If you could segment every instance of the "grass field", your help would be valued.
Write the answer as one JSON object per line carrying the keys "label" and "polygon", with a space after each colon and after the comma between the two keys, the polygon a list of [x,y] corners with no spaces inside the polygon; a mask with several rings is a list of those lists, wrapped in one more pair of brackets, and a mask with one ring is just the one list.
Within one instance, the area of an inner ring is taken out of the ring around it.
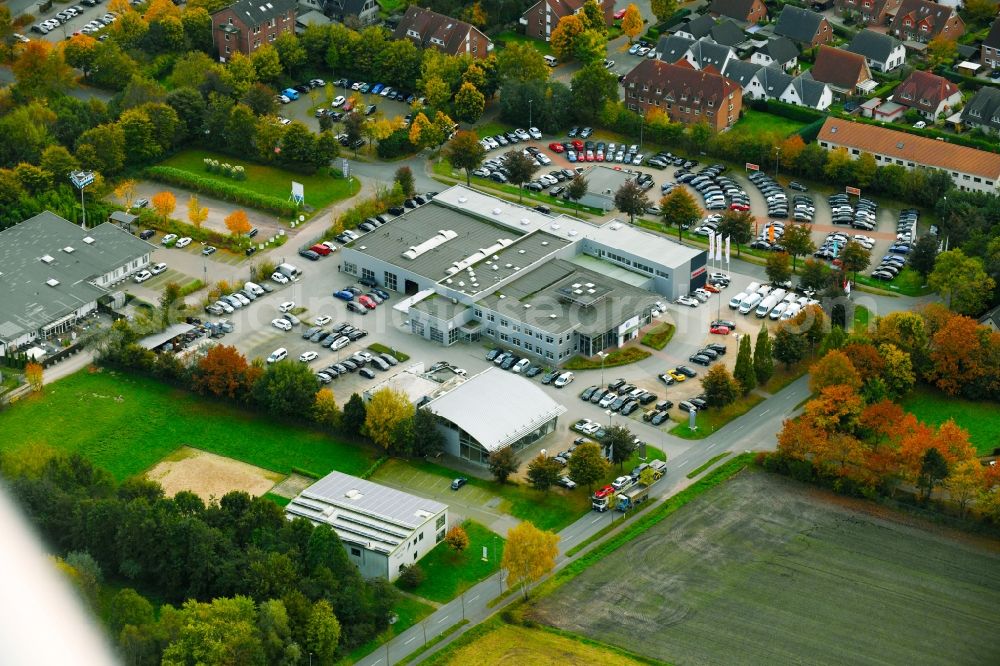
{"label": "grass field", "polygon": [[766,133],[776,133],[784,137],[788,136],[804,127],[805,123],[768,113],[744,108],[742,117],[734,126],[732,132],[747,132],[755,134]]}
{"label": "grass field", "polygon": [[650,356],[651,352],[633,346],[618,349],[609,353],[602,363],[602,359],[598,356],[592,357],[575,356],[564,364],[564,368],[568,370],[577,370],[598,369],[602,367],[609,368],[631,364],[644,360]]}
{"label": "grass field", "polygon": [[401,596],[393,608],[393,612],[397,615],[397,621],[386,629],[382,634],[351,651],[339,664],[352,664],[358,661],[386,642],[402,633],[434,612],[434,607],[412,598]]}
{"label": "grass field", "polygon": [[[356,193],[360,187],[360,182],[356,179],[333,178],[326,169],[322,169],[311,175],[292,172],[276,167],[260,165],[210,151],[192,149],[179,152],[160,163],[160,165],[182,169],[204,178],[242,187],[266,195],[276,197],[283,200],[289,198],[292,181],[303,183],[306,203],[317,210],[331,203],[348,197]],[[236,165],[243,165],[246,171],[246,180],[236,181],[221,174],[208,172],[204,167],[203,161],[206,157]]]}
{"label": "grass field", "polygon": [[15,451],[29,447],[44,447],[82,454],[120,480],[144,471],[181,446],[186,445],[286,474],[295,466],[322,475],[334,469],[351,474],[361,474],[376,458],[370,449],[337,441],[328,434],[275,421],[171,387],[158,381],[105,370],[93,373],[83,370],[45,387],[45,393],[22,400],[0,414],[0,450]]}
{"label": "grass field", "polygon": [[[449,601],[498,570],[505,540],[482,525],[470,520],[462,524],[469,538],[469,546],[463,551],[457,554],[444,542],[439,543],[433,550],[420,560],[419,564],[426,575],[425,581],[411,592],[416,595],[430,600],[443,603]],[[489,549],[490,557],[485,563],[482,558],[482,550],[485,545]]]}
{"label": "grass field", "polygon": [[674,325],[669,323],[662,323],[644,334],[641,340],[641,344],[657,350],[663,350],[672,338],[676,329]]}
{"label": "grass field", "polygon": [[916,271],[909,267],[905,267],[893,281],[889,282],[881,281],[859,273],[856,280],[860,284],[903,295],[915,297],[923,296],[933,292],[926,286],[923,277]]}
{"label": "grass field", "polygon": [[513,31],[506,31],[497,35],[494,40],[499,42],[514,43],[524,43],[532,46],[543,55],[552,55],[552,51],[549,43],[520,34]]}
{"label": "grass field", "polygon": [[950,397],[933,388],[919,384],[902,402],[903,407],[926,423],[938,425],[950,419],[969,432],[971,441],[981,455],[990,453],[993,449],[1000,446],[1000,405],[986,401],[980,402]]}
{"label": "grass field", "polygon": [[476,664],[476,666],[505,665],[543,666],[551,664],[612,664],[624,666],[638,666],[649,662],[636,657],[623,650],[546,628],[530,628],[514,625],[505,624],[496,619],[471,631],[440,652],[422,663],[435,666]]}
{"label": "grass field", "polygon": [[862,333],[866,333],[870,324],[871,314],[869,310],[865,307],[859,305],[854,307],[853,326],[854,330]]}
{"label": "grass field", "polygon": [[680,411],[671,412],[671,416],[680,422],[668,431],[676,437],[691,440],[703,439],[715,432],[737,417],[741,416],[765,399],[762,395],[752,393],[747,396],[741,398],[736,402],[723,408],[710,408],[698,412],[696,416],[697,430],[691,431],[688,425],[689,421],[688,414]]}
{"label": "grass field", "polygon": [[917,526],[873,504],[842,498],[764,472],[743,473],[702,495],[626,545],[586,569],[537,603],[533,619],[603,642],[676,664],[994,664],[1000,647],[1000,581],[985,573],[1000,568],[1000,552],[995,543]]}

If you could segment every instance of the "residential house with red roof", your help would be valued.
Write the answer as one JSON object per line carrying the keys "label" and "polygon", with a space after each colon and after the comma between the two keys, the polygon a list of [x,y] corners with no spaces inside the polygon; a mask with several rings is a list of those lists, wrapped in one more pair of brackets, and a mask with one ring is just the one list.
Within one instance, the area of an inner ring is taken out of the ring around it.
{"label": "residential house with red roof", "polygon": [[717,131],[726,131],[739,120],[742,103],[742,89],[738,84],[723,76],[713,67],[701,70],[694,69],[689,63],[675,64],[666,63],[659,60],[643,60],[627,74],[623,81],[628,109],[645,114],[654,109],[663,110],[673,121],[688,124],[704,122]]}
{"label": "residential house with red roof", "polygon": [[928,42],[939,36],[956,41],[965,33],[965,23],[953,7],[936,3],[930,0],[904,0],[889,27],[889,33],[904,41]]}
{"label": "residential house with red roof", "polygon": [[768,16],[766,6],[762,0],[713,0],[708,9],[708,13],[716,18],[725,17],[751,24],[758,23],[766,20]]}
{"label": "residential house with red roof", "polygon": [[815,80],[825,83],[836,93],[842,96],[849,96],[868,91],[877,85],[872,76],[864,56],[828,46],[822,45],[817,52],[815,64],[809,71],[809,75]]}
{"label": "residential house with red roof", "polygon": [[942,77],[922,70],[914,70],[907,79],[900,84],[894,91],[892,99],[897,103],[911,109],[918,111],[921,115],[929,120],[934,121],[942,114],[946,114],[962,101],[962,94],[957,85]]}
{"label": "residential house with red roof", "polygon": [[[587,0],[541,0],[528,8],[522,15],[519,22],[523,26],[526,35],[547,42],[561,19],[566,16],[579,13]],[[614,0],[600,0],[604,12],[606,24],[610,26],[614,21]]]}
{"label": "residential house with red roof", "polygon": [[475,58],[486,58],[493,49],[493,42],[477,28],[466,22],[411,4],[398,24],[393,35],[394,40],[409,39],[421,48],[433,48],[451,55],[467,54]]}

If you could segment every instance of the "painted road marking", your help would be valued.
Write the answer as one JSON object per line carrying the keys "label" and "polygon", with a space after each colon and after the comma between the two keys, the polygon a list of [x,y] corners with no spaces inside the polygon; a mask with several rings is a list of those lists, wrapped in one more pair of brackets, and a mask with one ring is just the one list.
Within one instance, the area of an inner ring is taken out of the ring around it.
{"label": "painted road marking", "polygon": [[404,642],[404,645],[408,645],[411,642],[416,639],[416,636],[414,636]]}
{"label": "painted road marking", "polygon": [[591,521],[591,524],[593,524],[601,520],[602,516],[598,515],[595,519]]}
{"label": "painted road marking", "polygon": [[474,601],[480,597],[480,596],[478,593],[476,596],[471,598],[469,601]]}
{"label": "painted road marking", "polygon": [[685,468],[689,463],[690,465],[690,461],[686,461],[688,462],[685,462],[679,466],[679,470]]}
{"label": "painted road marking", "polygon": [[440,623],[445,621],[449,619],[449,618],[450,617],[446,616],[440,619],[439,619],[437,623]]}
{"label": "painted road marking", "polygon": [[762,411],[760,415],[761,416],[762,416],[766,414],[771,410],[769,409]]}

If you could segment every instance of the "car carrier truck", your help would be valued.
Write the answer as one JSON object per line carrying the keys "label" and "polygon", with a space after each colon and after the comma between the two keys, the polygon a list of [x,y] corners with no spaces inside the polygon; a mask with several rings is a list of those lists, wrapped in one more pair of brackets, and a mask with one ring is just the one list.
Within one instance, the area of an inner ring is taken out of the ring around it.
{"label": "car carrier truck", "polygon": [[649,486],[639,483],[619,493],[617,497],[617,502],[616,509],[621,512],[626,512],[634,508],[648,499]]}

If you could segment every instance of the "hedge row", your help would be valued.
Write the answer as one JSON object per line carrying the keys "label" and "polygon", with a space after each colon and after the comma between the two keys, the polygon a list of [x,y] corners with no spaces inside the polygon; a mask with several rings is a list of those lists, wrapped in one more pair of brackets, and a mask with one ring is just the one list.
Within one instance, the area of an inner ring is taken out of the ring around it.
{"label": "hedge row", "polygon": [[749,103],[752,109],[766,112],[800,122],[810,123],[818,119],[825,119],[827,114],[808,107],[794,105],[774,100],[754,100]]}
{"label": "hedge row", "polygon": [[297,214],[297,207],[286,201],[275,197],[260,194],[235,183],[222,182],[172,167],[162,166],[147,167],[144,173],[146,177],[171,185],[179,186],[199,193],[214,196],[239,205],[250,207],[276,214],[283,217],[289,217]]}

